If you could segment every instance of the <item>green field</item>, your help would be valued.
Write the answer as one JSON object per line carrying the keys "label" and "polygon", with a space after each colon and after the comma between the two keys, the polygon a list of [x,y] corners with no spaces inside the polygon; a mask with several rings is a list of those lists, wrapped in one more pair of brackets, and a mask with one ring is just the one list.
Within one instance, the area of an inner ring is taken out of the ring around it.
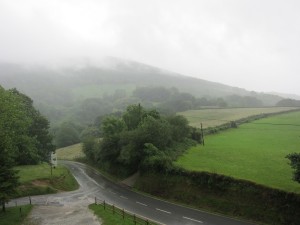
{"label": "green field", "polygon": [[235,129],[231,129],[215,135],[210,135],[205,137],[205,146],[199,145],[190,149],[186,154],[179,158],[175,164],[189,170],[200,171],[205,171],[223,174],[237,178],[244,179],[268,186],[292,192],[300,193],[300,184],[296,182],[292,181],[292,170],[288,163],[289,162],[285,157],[288,153],[300,152],[300,112],[291,112],[274,116],[244,124]]}
{"label": "green field", "polygon": [[73,160],[77,158],[81,158],[86,156],[85,155],[82,150],[82,144],[80,143],[78,144],[77,144],[62,148],[56,150],[56,152],[58,160]]}
{"label": "green field", "polygon": [[211,109],[191,110],[179,113],[178,114],[182,115],[187,118],[191,126],[200,128],[202,122],[203,128],[211,127],[214,127],[228,122],[251,116],[258,115],[266,113],[273,113],[286,111],[291,110],[297,108],[289,107],[271,107],[267,108],[233,108],[215,109]]}

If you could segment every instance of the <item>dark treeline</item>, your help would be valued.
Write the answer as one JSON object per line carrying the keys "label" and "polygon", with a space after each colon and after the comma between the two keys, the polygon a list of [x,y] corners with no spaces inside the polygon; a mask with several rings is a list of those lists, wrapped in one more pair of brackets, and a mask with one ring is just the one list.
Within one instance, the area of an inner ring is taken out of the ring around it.
{"label": "dark treeline", "polygon": [[288,99],[283,99],[279,101],[276,105],[276,106],[285,107],[300,107],[300,100]]}
{"label": "dark treeline", "polygon": [[94,135],[85,138],[84,145],[84,151],[87,157],[103,169],[121,176],[127,176],[139,170],[166,170],[172,167],[172,161],[186,149],[197,142],[201,142],[201,135],[195,135],[198,131],[189,127],[188,122],[184,117],[175,115],[169,116],[162,116],[157,110],[147,110],[140,105],[130,105],[123,114],[119,117],[112,115],[104,118],[101,124],[101,142],[98,135],[96,138]]}

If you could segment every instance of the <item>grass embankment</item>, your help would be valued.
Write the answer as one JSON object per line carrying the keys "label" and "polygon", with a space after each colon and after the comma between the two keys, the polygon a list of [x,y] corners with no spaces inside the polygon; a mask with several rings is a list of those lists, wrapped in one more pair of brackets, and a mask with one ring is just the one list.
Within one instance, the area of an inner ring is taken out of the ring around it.
{"label": "grass embankment", "polygon": [[300,112],[292,112],[263,119],[242,125],[238,128],[225,131],[218,134],[205,137],[205,147],[200,145],[193,147],[185,154],[177,160],[176,165],[192,171],[206,171],[231,176],[236,178],[248,180],[274,188],[282,189],[286,191],[300,193],[300,187],[299,183],[292,181],[292,170],[285,157],[287,154],[300,151]]}
{"label": "grass embankment", "polygon": [[68,169],[61,165],[59,165],[55,168],[52,169],[52,176],[51,173],[51,169],[49,165],[45,163],[37,165],[33,165],[19,166],[14,168],[19,171],[18,175],[20,178],[19,180],[21,184],[17,189],[17,193],[14,197],[28,196],[33,195],[45,194],[54,193],[61,191],[67,191],[76,190],[78,187],[78,183]]}
{"label": "grass embankment", "polygon": [[[5,213],[1,211],[0,214],[0,224],[3,225],[16,225],[23,224],[24,221],[27,216],[31,210],[32,209],[32,205],[23,205],[25,206],[20,206],[7,208]],[[21,212],[20,210],[21,207]]]}
{"label": "grass embankment", "polygon": [[129,214],[121,210],[110,205],[106,204],[104,209],[103,204],[99,205],[92,204],[88,207],[95,213],[93,214],[97,215],[100,219],[101,217],[102,225],[113,225],[120,224],[124,225],[143,224],[156,225],[156,223],[149,221],[148,220],[148,224],[145,219],[142,219],[132,214]]}
{"label": "grass embankment", "polygon": [[203,128],[213,127],[221,125],[229,122],[256,115],[272,113],[284,112],[289,110],[298,109],[294,107],[270,107],[266,108],[233,108],[215,109],[211,109],[191,110],[179,113],[178,114],[182,115],[187,118],[191,126],[200,128],[202,122]]}

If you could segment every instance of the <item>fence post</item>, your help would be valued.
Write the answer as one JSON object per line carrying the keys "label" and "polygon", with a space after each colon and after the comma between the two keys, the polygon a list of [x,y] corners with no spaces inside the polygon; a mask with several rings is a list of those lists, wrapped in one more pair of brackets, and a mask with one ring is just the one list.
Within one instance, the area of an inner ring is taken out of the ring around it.
{"label": "fence post", "polygon": [[97,205],[97,198],[95,196],[95,205]]}
{"label": "fence post", "polygon": [[22,217],[22,210],[21,206],[19,210],[20,214],[20,217]]}
{"label": "fence post", "polygon": [[147,218],[146,223],[146,225],[149,225],[149,222]]}
{"label": "fence post", "polygon": [[103,203],[104,209],[105,211],[105,199]]}
{"label": "fence post", "polygon": [[134,220],[134,224],[136,225],[136,215],[134,214],[133,216]]}
{"label": "fence post", "polygon": [[114,205],[112,206],[113,210],[113,215],[115,213],[115,209]]}
{"label": "fence post", "polygon": [[123,221],[125,216],[124,213],[124,209],[122,209],[122,213]]}
{"label": "fence post", "polygon": [[30,195],[29,197],[29,201],[30,205],[32,204]]}

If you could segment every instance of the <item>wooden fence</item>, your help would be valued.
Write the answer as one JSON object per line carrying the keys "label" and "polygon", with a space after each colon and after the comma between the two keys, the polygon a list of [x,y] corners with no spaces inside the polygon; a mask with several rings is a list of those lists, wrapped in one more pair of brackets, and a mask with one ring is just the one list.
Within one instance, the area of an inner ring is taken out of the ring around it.
{"label": "wooden fence", "polygon": [[95,198],[95,204],[100,206],[104,208],[103,209],[108,211],[115,215],[120,217],[124,220],[131,220],[133,225],[164,225],[164,224],[148,219],[139,215],[137,215],[128,211],[118,207],[112,204],[107,203],[105,200],[102,200]]}

